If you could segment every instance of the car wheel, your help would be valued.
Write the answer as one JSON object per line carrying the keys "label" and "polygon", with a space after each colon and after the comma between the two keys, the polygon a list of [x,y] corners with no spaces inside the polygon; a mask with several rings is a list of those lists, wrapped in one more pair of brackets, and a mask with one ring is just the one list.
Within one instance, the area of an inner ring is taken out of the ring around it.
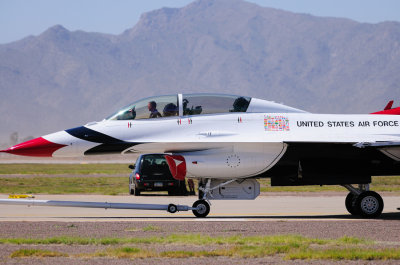
{"label": "car wheel", "polygon": [[134,189],[132,189],[132,186],[130,182],[129,184],[129,193],[130,195],[134,195]]}
{"label": "car wheel", "polygon": [[140,196],[141,191],[136,187],[134,189],[134,195],[136,196]]}

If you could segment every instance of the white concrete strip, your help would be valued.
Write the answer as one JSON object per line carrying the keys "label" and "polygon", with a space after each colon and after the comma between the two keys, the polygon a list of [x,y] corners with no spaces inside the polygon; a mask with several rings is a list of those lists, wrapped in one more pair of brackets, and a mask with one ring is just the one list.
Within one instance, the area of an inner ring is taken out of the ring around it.
{"label": "white concrete strip", "polygon": [[[211,211],[208,217],[204,219],[195,218],[191,212],[180,212],[173,214],[163,211],[112,209],[81,208],[37,206],[11,205],[0,205],[0,221],[125,221],[141,220],[164,221],[251,221],[284,220],[288,221],[297,220],[359,220],[350,216],[347,212],[344,205],[344,196],[309,196],[305,197],[297,196],[260,196],[256,200],[242,201],[211,201]],[[102,202],[114,203],[165,204],[171,203],[191,206],[196,199],[195,197],[142,196],[138,197],[132,196],[75,195],[36,195],[36,200],[56,200]],[[400,196],[383,197],[385,204],[384,213],[400,213],[397,209],[400,205]],[[0,195],[0,199],[6,199],[8,195]]]}

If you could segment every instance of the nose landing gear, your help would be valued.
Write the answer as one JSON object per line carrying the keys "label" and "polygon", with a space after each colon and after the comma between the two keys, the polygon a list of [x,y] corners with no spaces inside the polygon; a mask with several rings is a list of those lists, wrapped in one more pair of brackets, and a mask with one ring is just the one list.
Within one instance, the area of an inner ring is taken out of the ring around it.
{"label": "nose landing gear", "polygon": [[233,179],[227,180],[219,184],[212,187],[211,186],[211,179],[204,179],[200,181],[199,182],[199,200],[198,200],[193,204],[192,209],[193,214],[197,217],[205,217],[209,214],[210,210],[210,205],[209,198],[213,198],[212,191],[218,189],[236,181],[237,181],[237,179]]}
{"label": "nose landing gear", "polygon": [[192,208],[194,209],[192,211],[195,216],[198,217],[204,218],[205,217],[209,214],[210,210],[210,206],[208,202],[204,200],[198,200],[193,204]]}

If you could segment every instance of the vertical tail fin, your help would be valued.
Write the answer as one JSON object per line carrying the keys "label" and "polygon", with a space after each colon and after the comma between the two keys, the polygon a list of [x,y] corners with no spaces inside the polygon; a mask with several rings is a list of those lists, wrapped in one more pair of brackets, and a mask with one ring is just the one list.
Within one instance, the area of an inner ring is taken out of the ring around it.
{"label": "vertical tail fin", "polygon": [[400,107],[392,108],[393,104],[394,101],[392,100],[388,102],[388,103],[384,109],[384,110],[372,113],[370,114],[376,114],[393,115],[400,115]]}
{"label": "vertical tail fin", "polygon": [[384,110],[388,110],[392,109],[392,108],[394,101],[392,100],[390,101],[389,101],[385,108],[384,109]]}

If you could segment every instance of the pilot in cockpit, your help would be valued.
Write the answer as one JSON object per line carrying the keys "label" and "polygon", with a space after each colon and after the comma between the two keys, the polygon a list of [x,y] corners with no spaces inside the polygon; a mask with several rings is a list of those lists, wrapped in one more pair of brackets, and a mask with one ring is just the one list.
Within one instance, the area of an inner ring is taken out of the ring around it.
{"label": "pilot in cockpit", "polygon": [[249,105],[249,100],[248,100],[243,97],[240,97],[236,99],[233,104],[233,109],[230,110],[230,112],[246,112],[247,109]]}
{"label": "pilot in cockpit", "polygon": [[151,112],[149,118],[155,118],[162,117],[162,116],[158,111],[156,108],[157,105],[155,101],[152,101],[148,102],[148,110]]}
{"label": "pilot in cockpit", "polygon": [[163,110],[163,116],[166,117],[173,116],[177,116],[178,114],[178,109],[176,105],[172,103],[170,103],[166,105],[165,106]]}

